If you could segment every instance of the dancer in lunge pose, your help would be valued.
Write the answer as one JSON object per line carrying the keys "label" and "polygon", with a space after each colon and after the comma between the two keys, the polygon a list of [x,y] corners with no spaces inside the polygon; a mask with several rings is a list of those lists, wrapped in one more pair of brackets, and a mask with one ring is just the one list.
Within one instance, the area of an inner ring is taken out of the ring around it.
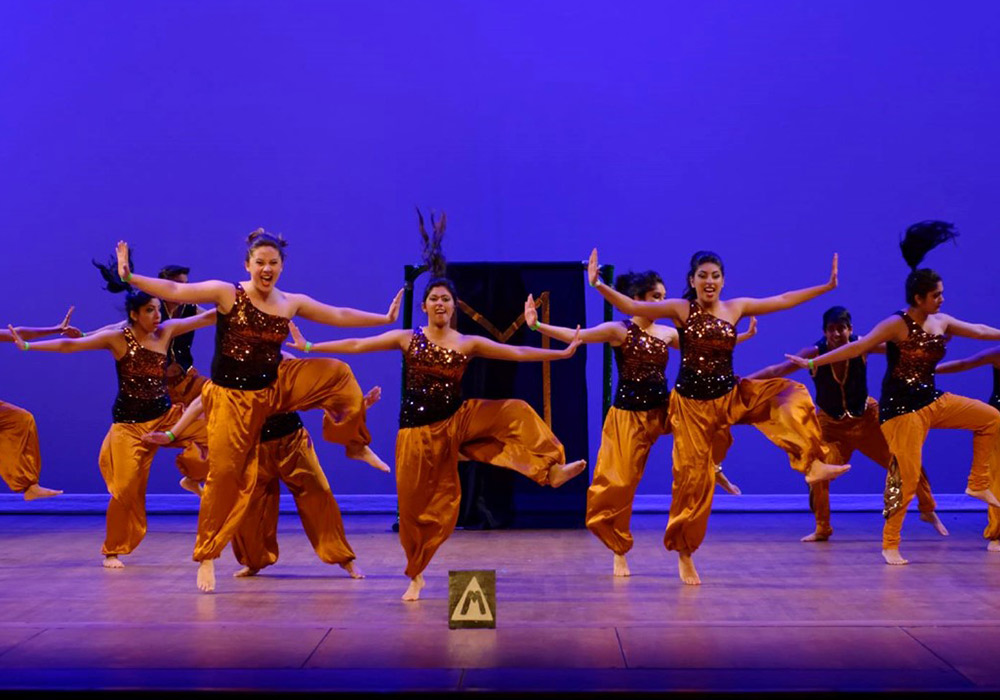
{"label": "dancer in lunge pose", "polygon": [[[26,501],[57,496],[63,491],[44,487],[39,484],[41,465],[40,451],[35,420],[30,412],[13,404],[0,400],[0,476],[12,492],[21,493]],[[74,309],[71,305],[60,325],[49,327],[19,327],[14,329],[19,337],[27,341],[51,335],[61,335],[71,338],[81,337],[82,333],[76,328],[68,325]],[[6,329],[0,329],[0,342],[14,342],[14,334]]]}
{"label": "dancer in lunge pose", "polygon": [[681,365],[670,402],[670,423],[673,435],[673,482],[670,516],[664,537],[665,547],[679,553],[679,575],[684,584],[697,585],[701,582],[691,557],[704,539],[713,496],[715,479],[713,449],[717,434],[737,423],[754,425],[788,453],[792,468],[803,473],[808,484],[831,479],[849,470],[849,465],[828,464],[813,404],[805,385],[785,379],[749,380],[735,377],[731,360],[737,337],[735,325],[743,316],[756,316],[792,308],[837,287],[837,258],[835,254],[828,283],[761,299],[752,298],[720,299],[725,280],[722,259],[710,251],[698,251],[691,258],[684,298],[655,302],[637,301],[601,283],[596,249],[591,253],[588,270],[589,281],[607,300],[624,313],[652,319],[671,318],[680,335]]}
{"label": "dancer in lunge pose", "polygon": [[[651,449],[656,440],[670,432],[668,415],[669,391],[665,374],[669,348],[680,349],[677,330],[639,315],[624,321],[611,321],[580,331],[581,343],[607,343],[613,346],[619,378],[614,402],[605,419],[592,483],[587,492],[586,526],[613,552],[613,575],[629,577],[630,571],[626,556],[633,546],[630,522],[634,497]],[[617,291],[639,301],[661,302],[667,295],[660,275],[653,271],[619,275],[614,285]],[[525,305],[525,321],[528,326],[547,336],[566,342],[572,340],[575,330],[540,322],[534,298],[530,294]],[[721,463],[731,443],[730,431],[719,431],[713,446],[716,485],[737,496],[741,492],[723,473]],[[738,336],[738,343],[756,334],[756,319],[752,318],[749,331]]]}
{"label": "dancer in lunge pose", "polygon": [[[831,451],[830,460],[839,463],[848,461],[856,449],[888,471],[892,457],[879,423],[879,405],[868,393],[867,374],[867,354],[862,354],[849,360],[816,368],[811,374],[815,387],[817,415],[823,439]],[[823,314],[823,337],[798,352],[799,357],[812,359],[859,339],[854,333],[850,311],[841,306],[833,306]],[[816,526],[814,532],[802,538],[802,542],[827,541],[833,534],[830,518],[829,486],[826,481],[810,485],[810,506],[815,516]],[[936,505],[927,476],[922,468],[916,490],[921,520],[930,523],[941,536],[948,536],[948,531],[935,512]],[[762,379],[786,376],[801,368],[790,360],[748,374],[748,379]],[[884,353],[884,345],[873,347],[871,352]]]}
{"label": "dancer in lunge pose", "polygon": [[[108,350],[115,359],[118,381],[118,391],[112,411],[113,422],[102,444],[99,456],[99,468],[111,496],[106,515],[106,537],[102,550],[104,568],[119,569],[125,567],[119,557],[132,552],[144,538],[147,529],[145,500],[149,471],[157,446],[143,442],[142,436],[151,431],[165,430],[179,418],[183,411],[181,406],[172,406],[166,387],[167,348],[172,337],[212,323],[212,313],[207,313],[182,320],[161,322],[159,301],[145,293],[135,291],[117,279],[113,269],[101,267],[110,292],[127,292],[125,306],[128,322],[124,328],[101,331],[84,337],[35,342],[25,341],[11,328],[14,340],[22,350],[59,352],[66,353],[93,350]],[[207,467],[205,421],[201,421],[185,436],[172,440],[170,446],[183,449],[176,459],[177,467],[188,482],[194,484],[207,478]]]}
{"label": "dancer in lunge pose", "polygon": [[944,299],[942,277],[930,268],[917,269],[927,252],[943,242],[954,239],[957,235],[952,224],[939,221],[925,221],[909,226],[900,245],[904,258],[912,270],[905,282],[906,310],[897,312],[877,325],[863,337],[813,359],[789,355],[789,360],[812,371],[816,368],[849,360],[870,351],[880,343],[886,343],[887,363],[879,405],[881,428],[895,461],[890,467],[886,485],[886,520],[883,531],[882,554],[887,564],[900,565],[908,563],[900,554],[901,530],[907,507],[918,488],[922,467],[922,448],[929,429],[936,427],[973,430],[973,457],[966,493],[995,506],[1000,505],[990,488],[990,473],[995,445],[1000,427],[1000,412],[985,403],[938,390],[935,385],[935,368],[945,354],[945,337],[951,335],[1000,341],[1000,329],[965,322],[939,312]]}
{"label": "dancer in lunge pose", "polygon": [[197,588],[208,593],[215,588],[214,562],[236,532],[248,506],[257,480],[257,462],[254,458],[265,421],[270,415],[317,408],[324,409],[324,439],[344,445],[348,456],[388,472],[388,466],[369,448],[370,436],[365,425],[363,395],[348,365],[335,359],[281,360],[281,346],[287,336],[289,320],[296,316],[335,326],[375,326],[393,322],[397,316],[402,290],[395,297],[384,315],[330,306],[302,294],[284,292],[276,287],[284,264],[286,241],[259,228],[248,236],[245,268],[251,279],[236,284],[213,280],[187,284],[133,274],[129,268],[127,243],[118,243],[119,274],[133,285],[170,302],[213,304],[217,309],[215,350],[210,381],[201,390],[208,422],[210,470],[200,508],[198,532],[193,557],[198,563]]}

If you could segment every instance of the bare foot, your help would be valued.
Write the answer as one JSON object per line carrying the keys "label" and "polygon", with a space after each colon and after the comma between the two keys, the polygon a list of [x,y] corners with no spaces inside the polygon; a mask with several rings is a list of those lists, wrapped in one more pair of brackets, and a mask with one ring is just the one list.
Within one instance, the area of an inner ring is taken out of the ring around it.
{"label": "bare foot", "polygon": [[232,575],[236,578],[240,578],[251,577],[255,576],[259,573],[260,569],[253,568],[248,566],[245,566]]}
{"label": "bare foot", "polygon": [[987,552],[1000,552],[1000,540],[995,539],[989,541],[987,548]]}
{"label": "bare foot", "polygon": [[62,494],[63,490],[56,490],[43,487],[36,483],[27,488],[23,493],[24,497],[24,500],[28,501],[56,496]]}
{"label": "bare foot", "polygon": [[740,495],[743,493],[738,486],[730,481],[724,473],[720,470],[716,472],[716,485],[723,489],[726,492],[732,495]]}
{"label": "bare foot", "polygon": [[207,593],[214,591],[216,583],[214,565],[214,560],[208,559],[200,562],[197,574],[197,587],[202,591]]}
{"label": "bare foot", "polygon": [[380,400],[381,396],[381,386],[375,386],[364,395],[363,400],[363,404],[366,409],[370,407]]}
{"label": "bare foot", "polygon": [[693,563],[692,556],[688,554],[679,553],[679,574],[682,582],[688,585],[701,585],[701,581]]}
{"label": "bare foot", "polygon": [[842,465],[835,465],[823,463],[815,459],[811,464],[808,472],[805,478],[807,484],[812,484],[824,481],[829,481],[834,479],[847,472],[850,468],[850,464]]}
{"label": "bare foot", "polygon": [[990,489],[974,490],[968,488],[964,491],[968,495],[981,500],[992,506],[1000,507],[1000,500],[999,502]]}
{"label": "bare foot", "polygon": [[555,465],[549,468],[549,485],[553,488],[557,488],[581,473],[586,469],[586,460],[578,460],[567,464]]}
{"label": "bare foot", "polygon": [[833,533],[817,528],[813,533],[801,538],[800,542],[815,542],[828,541]]}
{"label": "bare foot", "polygon": [[339,565],[348,573],[352,579],[361,579],[365,578],[364,572],[357,567],[353,561]]}
{"label": "bare foot", "polygon": [[360,448],[347,448],[346,457],[362,461],[372,466],[381,471],[389,473],[391,468],[383,461],[377,455],[369,446],[366,445]]}
{"label": "bare foot", "polygon": [[935,512],[932,511],[927,513],[921,512],[919,517],[923,521],[931,524],[939,535],[944,536],[948,536],[949,532]]}
{"label": "bare foot", "polygon": [[110,555],[105,557],[102,563],[102,566],[107,569],[121,569],[125,568],[124,564],[120,560],[117,555]]}
{"label": "bare foot", "polygon": [[630,577],[630,570],[627,561],[626,556],[624,555],[615,554],[613,558],[613,575],[617,577]]}
{"label": "bare foot", "polygon": [[883,549],[882,554],[887,564],[894,565],[904,565],[908,564],[908,560],[904,559],[897,548],[893,549]]}
{"label": "bare foot", "polygon": [[419,574],[411,580],[406,591],[402,597],[402,601],[414,601],[418,600],[421,591],[425,584],[422,574]]}
{"label": "bare foot", "polygon": [[203,495],[203,486],[196,480],[189,477],[184,477],[179,481],[179,486],[183,489],[192,493],[200,497]]}

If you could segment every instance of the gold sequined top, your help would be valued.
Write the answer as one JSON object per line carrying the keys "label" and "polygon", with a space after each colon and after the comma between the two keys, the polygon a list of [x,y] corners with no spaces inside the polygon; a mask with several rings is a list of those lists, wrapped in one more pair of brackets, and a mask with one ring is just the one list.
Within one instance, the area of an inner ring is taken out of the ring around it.
{"label": "gold sequined top", "polygon": [[400,428],[406,428],[427,425],[447,418],[454,414],[463,403],[461,381],[470,358],[463,353],[437,345],[428,340],[420,327],[414,329],[411,341],[404,355],[404,383],[400,414]]}
{"label": "gold sequined top", "polygon": [[118,380],[118,392],[112,409],[113,421],[117,423],[140,423],[155,419],[168,411],[171,405],[166,383],[167,355],[146,348],[139,344],[131,329],[127,326],[122,330],[127,346],[126,354],[115,363]]}
{"label": "gold sequined top", "polygon": [[993,382],[993,388],[991,396],[987,402],[992,406],[1000,411],[1000,369],[994,366],[992,370]]}
{"label": "gold sequined top", "polygon": [[733,369],[732,361],[737,335],[734,325],[704,311],[696,301],[692,299],[686,326],[678,328],[681,351],[681,364],[675,386],[676,393],[687,398],[701,400],[711,400],[724,395],[733,389],[737,382]]}
{"label": "gold sequined top", "polygon": [[281,358],[281,348],[288,334],[289,319],[262,311],[253,305],[249,297],[239,283],[235,283],[236,299],[230,313],[217,315],[214,353],[211,370],[211,378],[214,383],[224,387],[240,390],[257,390],[267,388],[276,380]]}
{"label": "gold sequined top", "polygon": [[620,410],[639,411],[657,408],[668,404],[669,394],[665,372],[668,360],[668,343],[645,332],[636,324],[629,320],[621,322],[626,326],[626,339],[621,345],[613,349],[619,377],[615,399],[613,405]]}
{"label": "gold sequined top", "polygon": [[905,321],[909,331],[906,339],[898,343],[886,342],[887,367],[882,384],[882,391],[879,403],[881,422],[918,410],[930,404],[943,394],[935,385],[935,367],[943,358],[946,352],[944,335],[929,334],[905,312],[897,312]]}

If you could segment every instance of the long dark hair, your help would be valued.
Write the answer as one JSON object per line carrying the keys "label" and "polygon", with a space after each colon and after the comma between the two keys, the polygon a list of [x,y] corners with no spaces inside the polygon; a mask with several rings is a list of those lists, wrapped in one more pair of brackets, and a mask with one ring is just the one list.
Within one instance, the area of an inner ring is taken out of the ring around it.
{"label": "long dark hair", "polygon": [[928,252],[944,242],[955,239],[959,235],[953,224],[936,220],[927,220],[910,225],[901,237],[899,245],[903,256],[911,271],[906,279],[905,286],[906,302],[908,306],[914,304],[916,296],[925,296],[934,290],[942,279],[937,272],[929,268],[917,269]]}
{"label": "long dark hair", "polygon": [[[136,289],[121,279],[118,273],[117,255],[110,255],[107,266],[92,259],[92,264],[98,269],[105,283],[103,288],[114,294],[125,293],[125,314],[129,324],[133,323],[131,313],[140,309],[151,301],[154,297],[146,292]],[[134,270],[131,248],[129,250],[129,258],[128,262],[129,270]]]}
{"label": "long dark hair", "polygon": [[421,301],[425,301],[434,287],[444,287],[450,292],[453,298],[457,300],[457,293],[454,283],[445,276],[447,265],[442,246],[442,242],[447,222],[446,213],[442,211],[439,217],[435,218],[435,213],[431,211],[432,234],[427,232],[423,215],[417,207],[418,221],[422,244],[422,259],[431,277],[425,286]]}
{"label": "long dark hair", "polygon": [[690,259],[689,270],[685,280],[685,289],[682,298],[689,300],[696,300],[697,294],[691,282],[699,266],[708,263],[716,264],[720,269],[723,276],[725,275],[724,263],[719,255],[713,251],[702,250],[694,253]]}
{"label": "long dark hair", "polygon": [[657,284],[663,284],[663,280],[659,274],[651,269],[644,272],[628,272],[617,276],[614,285],[617,291],[631,298],[638,298],[641,300],[646,294],[654,289]]}

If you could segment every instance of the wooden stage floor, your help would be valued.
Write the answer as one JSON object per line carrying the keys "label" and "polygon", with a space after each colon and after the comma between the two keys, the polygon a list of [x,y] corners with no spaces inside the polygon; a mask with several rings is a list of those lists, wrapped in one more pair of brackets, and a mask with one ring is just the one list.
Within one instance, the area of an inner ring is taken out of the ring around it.
{"label": "wooden stage floor", "polygon": [[[315,558],[294,516],[281,516],[282,560],[255,579],[231,579],[237,567],[228,550],[218,564],[219,586],[215,595],[199,594],[194,587],[195,566],[190,560],[195,516],[152,516],[148,538],[120,572],[99,567],[103,519],[96,516],[1,515],[0,591],[0,687],[7,689],[254,689],[266,691],[372,690],[589,691],[707,690],[720,692],[782,690],[1000,690],[1000,554],[988,554],[980,534],[984,513],[942,513],[953,535],[941,539],[913,513],[907,518],[903,551],[912,564],[899,568],[882,565],[879,553],[880,516],[875,513],[834,514],[835,538],[826,544],[802,544],[797,538],[811,529],[808,513],[716,513],[697,561],[705,585],[685,588],[676,578],[676,559],[661,548],[664,515],[637,515],[631,579],[613,579],[610,554],[585,530],[457,532],[431,564],[422,601],[403,604],[402,553],[387,516],[349,515],[345,524],[367,579],[355,582]],[[498,629],[451,631],[446,626],[448,569],[497,568]]]}

